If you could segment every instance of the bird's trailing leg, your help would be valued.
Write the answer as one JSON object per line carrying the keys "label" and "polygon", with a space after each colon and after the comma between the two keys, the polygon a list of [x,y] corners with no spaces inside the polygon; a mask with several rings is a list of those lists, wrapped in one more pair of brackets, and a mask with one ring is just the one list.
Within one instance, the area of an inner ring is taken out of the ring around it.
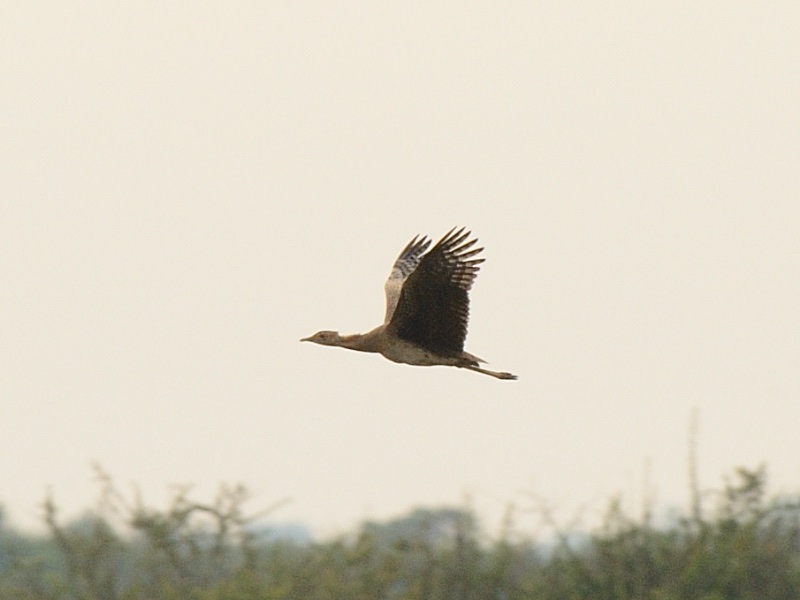
{"label": "bird's trailing leg", "polygon": [[507,372],[499,372],[481,368],[477,366],[471,365],[465,365],[464,368],[500,379],[507,380],[514,380],[518,379],[517,375],[512,374]]}

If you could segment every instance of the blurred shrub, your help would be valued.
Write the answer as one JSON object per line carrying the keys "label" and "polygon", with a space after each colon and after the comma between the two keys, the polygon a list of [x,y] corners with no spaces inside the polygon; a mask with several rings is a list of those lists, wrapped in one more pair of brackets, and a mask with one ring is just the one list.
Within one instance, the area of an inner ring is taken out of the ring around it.
{"label": "blurred shrub", "polygon": [[653,526],[649,509],[638,519],[626,514],[618,498],[610,501],[603,524],[595,531],[576,533],[559,530],[544,543],[534,543],[529,533],[514,531],[512,509],[500,535],[493,538],[483,534],[473,513],[458,509],[417,509],[400,518],[381,523],[367,522],[351,534],[319,542],[266,536],[257,524],[262,515],[243,511],[249,495],[242,486],[223,486],[210,504],[193,500],[189,488],[179,488],[166,508],[158,510],[146,506],[137,494],[132,502],[120,493],[108,476],[98,470],[101,493],[97,509],[66,525],[60,522],[55,502],[49,497],[44,505],[47,536],[25,536],[8,528],[0,512],[0,597],[27,600],[248,600],[252,599],[445,600],[567,600],[795,600],[800,597],[800,503],[795,499],[766,499],[766,470],[762,467],[754,470],[738,469],[714,495],[709,518],[695,505],[690,516],[680,516],[667,526]]}

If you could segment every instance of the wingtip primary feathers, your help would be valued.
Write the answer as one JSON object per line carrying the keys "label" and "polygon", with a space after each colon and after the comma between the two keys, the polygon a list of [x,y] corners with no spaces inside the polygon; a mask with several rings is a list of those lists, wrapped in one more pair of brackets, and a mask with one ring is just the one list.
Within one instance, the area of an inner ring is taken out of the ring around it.
{"label": "wingtip primary feathers", "polygon": [[388,323],[392,318],[401,294],[402,288],[407,278],[414,272],[423,256],[430,246],[431,242],[426,236],[417,234],[406,246],[401,252],[393,265],[391,272],[384,286],[386,298],[386,309],[384,322]]}

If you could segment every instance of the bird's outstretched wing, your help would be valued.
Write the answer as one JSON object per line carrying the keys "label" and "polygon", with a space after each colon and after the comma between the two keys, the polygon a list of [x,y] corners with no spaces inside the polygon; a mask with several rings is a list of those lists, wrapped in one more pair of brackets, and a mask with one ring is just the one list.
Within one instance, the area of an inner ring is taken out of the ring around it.
{"label": "bird's outstretched wing", "polygon": [[470,232],[453,228],[426,254],[419,259],[416,267],[403,282],[398,301],[388,326],[400,338],[440,354],[457,354],[463,351],[464,341],[466,337],[469,312],[469,302],[468,293],[477,275],[482,258],[474,258],[483,248],[472,249],[477,239],[468,240]]}
{"label": "bird's outstretched wing", "polygon": [[395,311],[401,292],[404,283],[408,277],[417,267],[423,254],[428,248],[431,242],[424,235],[420,240],[418,234],[409,243],[399,255],[394,264],[391,272],[385,283],[386,304],[385,323],[389,323]]}

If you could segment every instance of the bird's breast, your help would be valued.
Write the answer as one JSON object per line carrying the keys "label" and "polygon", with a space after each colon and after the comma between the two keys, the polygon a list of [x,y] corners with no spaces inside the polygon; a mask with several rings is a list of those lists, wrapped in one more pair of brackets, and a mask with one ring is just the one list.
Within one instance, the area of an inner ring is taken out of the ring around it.
{"label": "bird's breast", "polygon": [[457,359],[439,355],[431,351],[426,349],[402,340],[395,339],[393,342],[381,351],[384,357],[395,362],[419,366],[448,365],[455,364]]}

